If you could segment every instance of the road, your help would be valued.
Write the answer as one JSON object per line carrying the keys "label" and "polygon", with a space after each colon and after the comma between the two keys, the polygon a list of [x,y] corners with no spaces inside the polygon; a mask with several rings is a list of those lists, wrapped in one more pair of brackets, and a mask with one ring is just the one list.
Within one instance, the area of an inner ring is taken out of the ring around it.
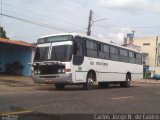
{"label": "road", "polygon": [[136,83],[134,82],[130,88],[121,88],[118,86],[112,86],[106,89],[100,89],[96,87],[92,90],[87,91],[83,90],[81,86],[68,86],[65,90],[59,91],[55,89],[51,86],[47,87],[44,89],[37,89],[26,91],[25,90],[17,92],[13,91],[0,93],[0,114],[15,114],[19,115],[28,114],[47,114],[51,115],[56,114],[101,114],[117,113],[120,114],[141,113],[160,114],[160,84],[154,84]]}

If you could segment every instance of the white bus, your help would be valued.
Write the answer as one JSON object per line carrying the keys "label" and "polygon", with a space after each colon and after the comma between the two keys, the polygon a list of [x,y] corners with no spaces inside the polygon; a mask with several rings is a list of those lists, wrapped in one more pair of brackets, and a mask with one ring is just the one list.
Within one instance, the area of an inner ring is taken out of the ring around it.
{"label": "white bus", "polygon": [[101,41],[101,40],[84,35],[76,33],[69,33],[67,34],[62,34],[50,35],[39,38],[37,42],[37,49],[35,55],[34,61],[32,64],[33,70],[32,77],[34,82],[38,83],[55,84],[56,89],[64,89],[65,85],[75,84],[79,85],[83,85],[83,89],[91,89],[93,85],[99,85],[100,88],[106,88],[111,83],[118,83],[122,87],[130,87],[130,80],[138,80],[143,78],[142,54],[138,51],[134,50],[121,46]]}

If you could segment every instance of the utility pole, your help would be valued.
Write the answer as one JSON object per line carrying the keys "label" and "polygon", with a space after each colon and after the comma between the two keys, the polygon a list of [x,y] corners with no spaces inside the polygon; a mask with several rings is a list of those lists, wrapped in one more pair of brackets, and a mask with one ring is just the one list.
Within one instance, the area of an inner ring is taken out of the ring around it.
{"label": "utility pole", "polygon": [[0,37],[2,37],[2,0],[0,2],[1,5],[0,6],[1,7],[0,10]]}
{"label": "utility pole", "polygon": [[93,11],[91,9],[90,11],[88,24],[87,35],[90,36],[91,34],[92,21],[93,17]]}
{"label": "utility pole", "polygon": [[1,7],[0,10],[0,27],[2,27],[2,3],[3,5],[2,0],[0,2],[1,5],[0,6]]}

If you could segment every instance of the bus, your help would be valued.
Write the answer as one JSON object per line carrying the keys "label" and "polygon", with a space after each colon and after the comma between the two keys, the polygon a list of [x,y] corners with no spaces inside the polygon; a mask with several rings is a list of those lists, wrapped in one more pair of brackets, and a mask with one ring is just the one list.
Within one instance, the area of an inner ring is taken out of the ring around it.
{"label": "bus", "polygon": [[37,44],[37,48],[35,54],[34,60],[32,64],[33,69],[32,76],[34,82],[37,83],[54,84],[56,89],[64,89],[66,85],[83,85],[83,88],[87,90],[92,89],[94,85],[98,85],[101,88],[105,88],[109,86],[109,84],[118,84],[122,87],[129,87],[131,80],[138,80],[143,78],[142,53],[136,50],[127,48],[119,45],[108,43],[96,38],[77,33],[67,33],[63,34],[58,34],[45,36],[38,39]]}

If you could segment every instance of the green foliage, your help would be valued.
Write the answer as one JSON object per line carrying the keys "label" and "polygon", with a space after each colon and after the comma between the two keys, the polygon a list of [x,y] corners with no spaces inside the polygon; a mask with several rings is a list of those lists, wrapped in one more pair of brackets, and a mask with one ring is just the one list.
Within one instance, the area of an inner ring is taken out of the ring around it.
{"label": "green foliage", "polygon": [[9,39],[6,35],[6,33],[4,29],[2,28],[4,27],[0,27],[0,37],[3,38]]}
{"label": "green foliage", "polygon": [[146,75],[146,79],[151,79],[151,71],[150,73],[149,71],[145,73]]}

